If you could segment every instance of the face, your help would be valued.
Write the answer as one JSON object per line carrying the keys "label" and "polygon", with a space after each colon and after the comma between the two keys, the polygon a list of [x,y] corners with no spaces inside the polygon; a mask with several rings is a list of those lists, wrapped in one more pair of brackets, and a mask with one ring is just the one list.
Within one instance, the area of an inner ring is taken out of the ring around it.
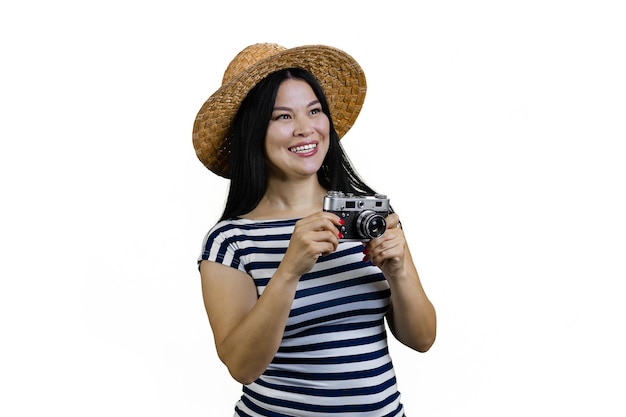
{"label": "face", "polygon": [[301,178],[313,175],[320,169],[329,147],[329,119],[322,111],[321,104],[311,88],[305,81],[297,79],[287,79],[279,87],[271,119],[266,133],[265,146],[269,175],[288,178],[293,177]]}

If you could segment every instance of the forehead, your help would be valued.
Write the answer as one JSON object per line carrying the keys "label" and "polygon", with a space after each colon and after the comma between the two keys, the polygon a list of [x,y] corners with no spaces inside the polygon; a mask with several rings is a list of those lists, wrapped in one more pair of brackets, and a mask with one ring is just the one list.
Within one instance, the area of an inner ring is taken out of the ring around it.
{"label": "forehead", "polygon": [[276,102],[282,101],[303,100],[307,100],[309,101],[317,99],[315,93],[311,87],[306,81],[299,79],[287,79],[282,82],[279,87],[277,93]]}

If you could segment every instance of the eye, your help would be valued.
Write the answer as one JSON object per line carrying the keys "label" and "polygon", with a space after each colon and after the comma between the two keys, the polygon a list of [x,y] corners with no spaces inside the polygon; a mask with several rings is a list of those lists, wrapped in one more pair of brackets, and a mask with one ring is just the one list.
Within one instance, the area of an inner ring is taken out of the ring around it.
{"label": "eye", "polygon": [[321,113],[322,111],[321,107],[315,107],[317,108],[313,108],[310,112],[310,114],[314,115],[317,114]]}
{"label": "eye", "polygon": [[274,121],[275,120],[287,120],[291,118],[291,117],[289,114],[285,113],[278,113],[273,116]]}

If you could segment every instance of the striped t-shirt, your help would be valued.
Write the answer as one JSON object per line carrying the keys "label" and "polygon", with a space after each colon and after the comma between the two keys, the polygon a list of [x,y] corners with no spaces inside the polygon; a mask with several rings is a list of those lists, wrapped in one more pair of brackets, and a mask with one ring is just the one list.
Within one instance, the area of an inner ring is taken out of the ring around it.
{"label": "striped t-shirt", "polygon": [[[384,319],[389,303],[390,292],[388,284],[380,270],[370,263],[363,262],[363,245],[359,242],[341,242],[333,254],[320,257],[311,271],[301,277],[278,352],[264,373],[253,383],[243,386],[242,396],[235,406],[235,416],[274,416],[395,417],[404,416],[391,359],[389,355]],[[274,220],[262,221],[243,219],[219,221],[206,236],[199,261],[210,260],[241,270],[252,277],[260,297],[286,252],[296,220]]]}

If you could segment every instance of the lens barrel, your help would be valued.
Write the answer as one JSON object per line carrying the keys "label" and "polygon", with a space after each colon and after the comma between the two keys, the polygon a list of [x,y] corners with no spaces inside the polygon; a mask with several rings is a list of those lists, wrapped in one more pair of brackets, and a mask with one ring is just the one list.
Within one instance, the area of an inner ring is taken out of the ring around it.
{"label": "lens barrel", "polygon": [[386,220],[379,214],[372,210],[365,210],[358,214],[356,221],[356,229],[361,238],[370,239],[381,236],[386,231]]}

